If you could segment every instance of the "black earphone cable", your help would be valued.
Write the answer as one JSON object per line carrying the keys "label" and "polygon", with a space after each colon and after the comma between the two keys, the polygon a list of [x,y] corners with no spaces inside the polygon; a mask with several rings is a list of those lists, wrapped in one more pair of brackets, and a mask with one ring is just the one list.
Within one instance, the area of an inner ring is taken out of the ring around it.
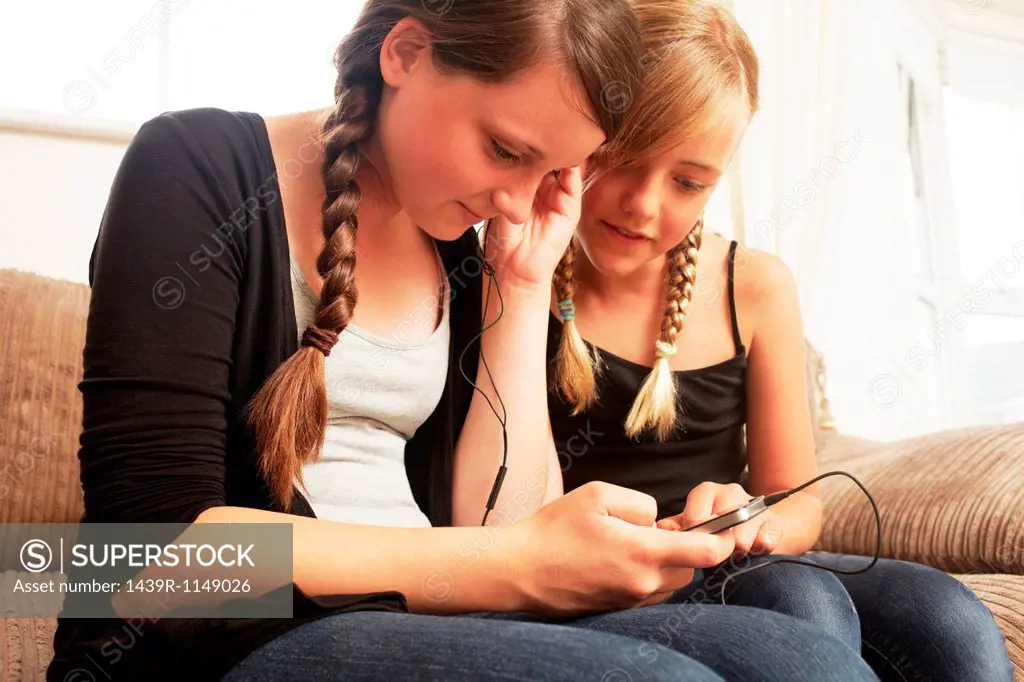
{"label": "black earphone cable", "polygon": [[765,496],[765,504],[770,507],[794,494],[827,477],[841,475],[850,478],[864,492],[871,504],[876,521],[877,535],[875,553],[872,559],[865,567],[854,570],[847,570],[828,566],[809,560],[794,558],[777,559],[764,562],[754,566],[734,572],[726,577],[722,583],[721,590],[721,603],[725,605],[726,587],[729,581],[739,576],[770,565],[788,563],[823,569],[837,574],[848,575],[854,575],[868,571],[877,563],[882,553],[883,535],[880,513],[876,502],[873,497],[863,484],[855,477],[847,472],[838,470],[822,474],[799,486],[790,490]]}
{"label": "black earphone cable", "polygon": [[[483,273],[487,275],[493,285],[498,298],[499,308],[498,313],[494,321],[482,327],[480,331],[465,347],[459,357],[458,366],[463,377],[484,399],[501,426],[502,432],[502,461],[487,501],[481,525],[485,526],[489,515],[494,507],[507,471],[508,442],[507,427],[507,409],[499,393],[482,348],[482,335],[495,326],[504,314],[504,303],[493,268],[484,257],[485,250],[482,245],[480,255]],[[479,355],[501,410],[500,414],[487,394],[468,376],[464,364],[466,354],[476,341],[481,341]],[[482,320],[486,321],[491,297],[491,286],[488,285],[481,316]]]}
{"label": "black earphone cable", "polygon": [[[502,432],[502,460],[486,504],[481,526],[485,526],[490,513],[494,508],[504,479],[507,473],[508,440],[507,427],[507,410],[495,383],[481,344],[479,353],[481,362],[493,389],[501,414],[486,393],[467,374],[464,364],[466,354],[476,341],[482,341],[483,334],[495,326],[504,314],[504,302],[493,268],[484,257],[485,249],[482,244],[481,253],[482,273],[489,277],[498,298],[499,310],[494,321],[483,326],[463,350],[459,358],[458,366],[463,377],[484,399],[501,426]],[[854,475],[838,470],[824,473],[790,490],[765,496],[765,504],[769,508],[796,493],[827,477],[841,475],[851,479],[864,493],[871,504],[876,523],[877,533],[875,553],[872,559],[865,567],[855,570],[847,570],[827,566],[808,560],[794,558],[776,559],[730,574],[724,579],[721,589],[721,601],[725,604],[726,587],[729,581],[739,576],[769,565],[789,563],[824,569],[837,574],[854,575],[868,571],[877,563],[882,553],[883,535],[880,514],[876,501],[867,489]],[[491,286],[489,285],[485,296],[481,319],[486,321],[491,297]]]}
{"label": "black earphone cable", "polygon": [[[493,389],[500,409],[500,413],[486,393],[468,376],[464,364],[466,354],[476,341],[482,341],[483,334],[495,326],[504,314],[504,302],[493,268],[486,260],[483,246],[481,252],[482,273],[489,277],[498,298],[499,310],[494,321],[483,326],[463,350],[459,358],[458,366],[463,377],[484,399],[501,426],[502,432],[502,460],[486,504],[481,526],[485,526],[490,513],[494,509],[502,484],[507,472],[508,440],[507,427],[507,409],[498,391],[481,345],[479,353],[481,362]],[[824,473],[790,490],[765,496],[765,504],[769,508],[825,478],[840,475],[851,479],[864,493],[871,504],[875,518],[877,531],[875,554],[865,567],[855,570],[848,570],[831,567],[809,560],[790,558],[771,560],[726,576],[721,586],[721,601],[725,604],[726,587],[730,581],[739,576],[770,565],[788,563],[824,569],[837,574],[854,575],[868,571],[875,565],[881,556],[883,541],[883,534],[880,514],[876,501],[867,489],[854,475],[838,470]],[[481,319],[486,321],[491,297],[491,286],[489,285],[485,296]]]}

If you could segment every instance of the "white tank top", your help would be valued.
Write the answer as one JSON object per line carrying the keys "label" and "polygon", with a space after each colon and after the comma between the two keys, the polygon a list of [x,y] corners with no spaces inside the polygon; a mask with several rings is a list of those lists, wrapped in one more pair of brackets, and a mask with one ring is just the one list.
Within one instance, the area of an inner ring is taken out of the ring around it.
{"label": "white tank top", "polygon": [[[427,527],[431,524],[413,499],[404,461],[406,443],[435,409],[444,390],[448,369],[450,333],[447,279],[438,254],[444,289],[440,296],[428,296],[409,316],[392,337],[382,337],[350,324],[340,335],[338,342],[324,362],[329,416],[325,442],[319,460],[302,468],[308,499],[317,518],[356,524],[405,527]],[[303,331],[313,321],[317,299],[295,262],[291,265],[291,279],[299,340]],[[439,302],[443,307],[441,323],[435,326]],[[433,328],[433,333],[422,339],[424,327]]]}

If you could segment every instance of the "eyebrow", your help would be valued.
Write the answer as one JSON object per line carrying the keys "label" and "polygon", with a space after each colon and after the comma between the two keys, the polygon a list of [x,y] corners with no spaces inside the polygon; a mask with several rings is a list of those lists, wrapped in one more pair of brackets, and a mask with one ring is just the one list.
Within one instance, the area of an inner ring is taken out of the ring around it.
{"label": "eyebrow", "polygon": [[539,161],[544,161],[546,158],[545,154],[539,150],[524,142],[523,144],[527,147],[528,152]]}
{"label": "eyebrow", "polygon": [[714,173],[721,176],[723,172],[719,169],[711,165],[691,160],[681,160],[675,165],[679,166],[686,165],[692,166]]}
{"label": "eyebrow", "polygon": [[542,152],[523,140],[517,135],[508,130],[503,130],[496,126],[492,134],[508,144],[515,147],[525,147],[528,155],[540,162],[545,161],[546,155]]}
{"label": "eyebrow", "polygon": [[546,158],[545,154],[531,145],[525,142],[520,141],[516,142],[517,146],[521,145],[526,147],[529,156],[533,157],[537,162],[543,162]]}

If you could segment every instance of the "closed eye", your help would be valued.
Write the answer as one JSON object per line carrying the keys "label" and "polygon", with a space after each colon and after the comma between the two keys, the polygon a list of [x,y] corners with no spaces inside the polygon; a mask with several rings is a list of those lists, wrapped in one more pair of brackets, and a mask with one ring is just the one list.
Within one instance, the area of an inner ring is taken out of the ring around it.
{"label": "closed eye", "polygon": [[706,185],[702,185],[686,178],[677,178],[676,181],[683,190],[692,193],[702,193],[707,187]]}
{"label": "closed eye", "polygon": [[521,163],[522,158],[509,150],[492,138],[491,140],[492,150],[496,158],[501,162],[513,165]]}

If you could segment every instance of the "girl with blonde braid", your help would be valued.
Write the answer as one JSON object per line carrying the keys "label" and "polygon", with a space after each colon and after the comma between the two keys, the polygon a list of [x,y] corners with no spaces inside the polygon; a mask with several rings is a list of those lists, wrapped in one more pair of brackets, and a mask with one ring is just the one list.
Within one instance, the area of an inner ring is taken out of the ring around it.
{"label": "girl with blonde braid", "polygon": [[[786,266],[772,255],[748,251],[704,229],[703,210],[733,156],[758,105],[758,63],[750,44],[732,16],[714,4],[689,0],[635,0],[648,51],[642,94],[625,121],[631,149],[644,150],[621,164],[595,164],[576,235],[555,271],[549,329],[549,409],[566,492],[598,480],[648,493],[658,507],[658,527],[680,531],[762,495],[793,488],[817,475],[813,439],[804,379],[805,347],[795,284]],[[766,513],[731,530],[738,551],[731,560],[697,574],[693,582],[669,598],[668,602],[738,605],[785,613],[813,623],[858,650],[883,680],[1010,680],[1013,674],[1002,636],[987,608],[961,584],[938,569],[883,559],[866,573],[843,575],[790,563],[776,563],[724,580],[741,569],[810,551],[818,537],[823,512],[812,487],[785,500]],[[817,555],[818,562],[850,571],[868,565],[869,557]]]}

